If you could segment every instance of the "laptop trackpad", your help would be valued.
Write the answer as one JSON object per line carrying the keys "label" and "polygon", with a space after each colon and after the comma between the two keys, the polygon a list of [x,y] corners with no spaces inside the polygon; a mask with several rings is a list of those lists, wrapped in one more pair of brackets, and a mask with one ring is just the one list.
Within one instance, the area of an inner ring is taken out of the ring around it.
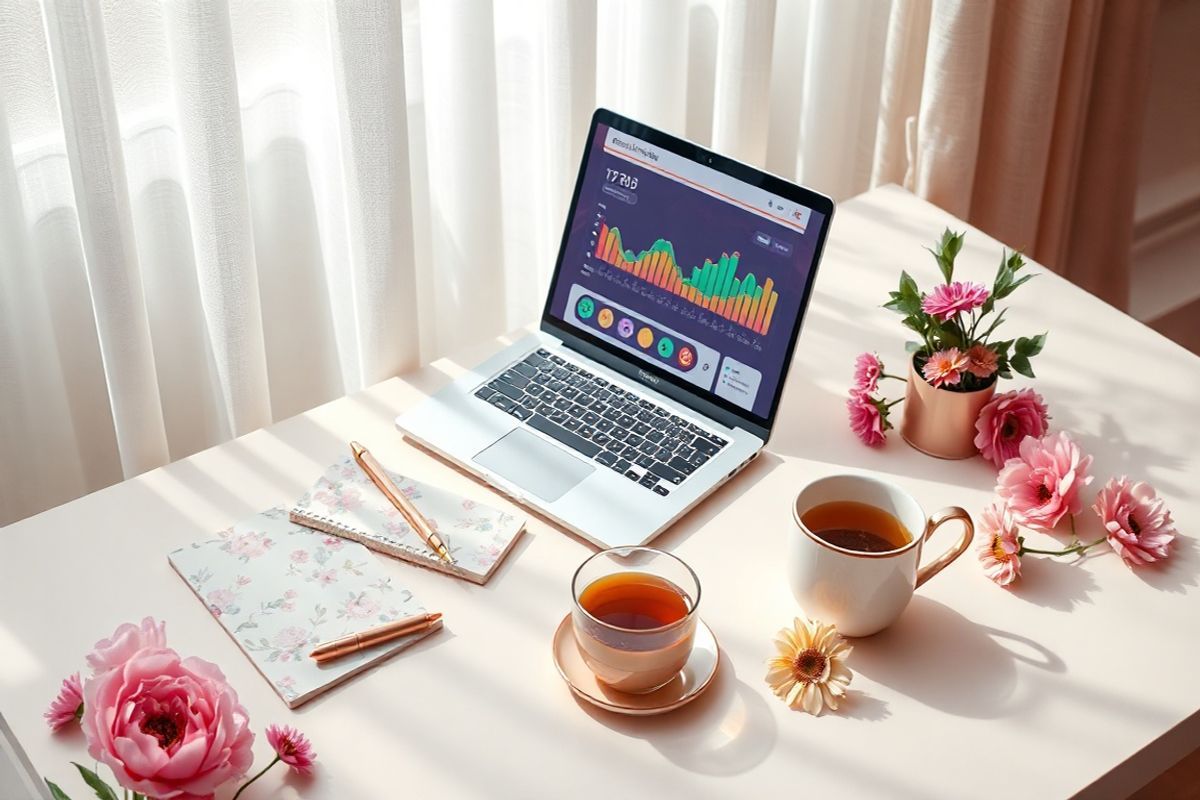
{"label": "laptop trackpad", "polygon": [[547,502],[555,501],[594,471],[594,467],[523,429],[517,428],[476,455],[473,461]]}

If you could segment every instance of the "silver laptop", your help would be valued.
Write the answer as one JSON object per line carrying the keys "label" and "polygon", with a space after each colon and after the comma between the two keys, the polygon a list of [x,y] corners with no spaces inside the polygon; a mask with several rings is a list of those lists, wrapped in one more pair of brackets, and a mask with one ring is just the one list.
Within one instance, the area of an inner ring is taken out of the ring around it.
{"label": "silver laptop", "polygon": [[832,199],[601,108],[594,113],[539,331],[502,350],[396,421],[401,432],[597,546],[607,547],[647,543],[757,456],[768,440],[833,212]]}

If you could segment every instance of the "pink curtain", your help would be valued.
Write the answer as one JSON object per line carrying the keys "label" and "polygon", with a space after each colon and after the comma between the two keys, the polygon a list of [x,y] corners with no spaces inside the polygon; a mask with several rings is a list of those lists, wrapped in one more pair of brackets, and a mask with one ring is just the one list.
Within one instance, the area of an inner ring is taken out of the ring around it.
{"label": "pink curtain", "polygon": [[1157,2],[1008,0],[896,0],[889,30],[873,182],[897,181],[1119,307],[1127,306],[1138,147],[1150,64],[1150,42]]}

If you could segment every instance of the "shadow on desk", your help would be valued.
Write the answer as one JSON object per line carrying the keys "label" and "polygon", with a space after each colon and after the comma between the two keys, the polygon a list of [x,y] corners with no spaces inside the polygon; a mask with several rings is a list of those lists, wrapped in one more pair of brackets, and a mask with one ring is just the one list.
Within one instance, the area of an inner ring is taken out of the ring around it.
{"label": "shadow on desk", "polygon": [[941,603],[916,594],[909,607],[896,623],[875,636],[853,640],[853,670],[896,692],[948,713],[964,717],[985,719],[1012,716],[1033,703],[1036,697],[1018,690],[1017,662],[1053,673],[1066,671],[1065,663],[1057,654],[1030,638],[975,623]]}
{"label": "shadow on desk", "polygon": [[620,734],[645,740],[672,763],[698,774],[724,776],[740,774],[759,764],[772,752],[778,733],[777,723],[765,699],[750,686],[738,678],[730,658],[722,651],[720,668],[709,689],[689,705],[668,715],[651,717],[629,717],[600,709],[581,699],[575,698],[580,707],[597,722]]}

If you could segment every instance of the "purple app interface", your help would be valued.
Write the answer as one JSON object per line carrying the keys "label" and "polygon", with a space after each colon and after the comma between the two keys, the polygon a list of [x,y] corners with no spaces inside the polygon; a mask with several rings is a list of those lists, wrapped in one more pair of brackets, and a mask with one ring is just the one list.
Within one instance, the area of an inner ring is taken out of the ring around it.
{"label": "purple app interface", "polygon": [[784,371],[788,343],[810,275],[823,215],[805,207],[601,124],[596,131],[550,309],[557,318],[760,417],[766,417]]}

